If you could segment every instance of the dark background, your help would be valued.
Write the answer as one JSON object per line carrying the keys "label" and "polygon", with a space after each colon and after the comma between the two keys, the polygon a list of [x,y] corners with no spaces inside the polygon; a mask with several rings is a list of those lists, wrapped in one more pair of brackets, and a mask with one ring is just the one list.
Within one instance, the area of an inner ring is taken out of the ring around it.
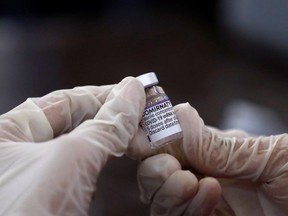
{"label": "dark background", "polygon": [[[41,96],[53,90],[85,85],[100,85],[116,83],[127,76],[136,76],[149,71],[155,71],[162,85],[174,104],[189,102],[194,106],[207,124],[224,128],[223,122],[227,119],[227,106],[236,101],[244,101],[273,113],[274,117],[262,122],[266,127],[265,133],[276,133],[285,131],[288,118],[287,111],[287,72],[288,35],[286,6],[283,1],[235,0],[232,4],[229,0],[194,2],[181,0],[177,1],[167,0],[142,0],[64,1],[9,0],[0,2],[0,84],[1,114],[22,102],[28,97]],[[136,179],[137,162],[124,158],[109,162],[99,179],[97,199],[91,207],[91,215],[120,216],[149,215],[149,207],[140,203]],[[260,118],[253,114],[253,118]]]}

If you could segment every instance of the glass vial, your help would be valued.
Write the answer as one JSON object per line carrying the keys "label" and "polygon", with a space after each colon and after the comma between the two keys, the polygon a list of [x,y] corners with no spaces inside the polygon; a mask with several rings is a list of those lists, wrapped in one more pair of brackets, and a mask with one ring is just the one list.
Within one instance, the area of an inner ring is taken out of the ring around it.
{"label": "glass vial", "polygon": [[159,82],[155,73],[154,72],[150,72],[136,77],[143,85],[145,89],[146,97],[146,104],[142,118],[142,119],[140,124],[146,133],[150,143],[152,149],[159,148],[165,145],[174,143],[178,141],[182,138],[182,130],[180,126],[179,122],[173,109],[173,107],[168,97],[165,93],[161,87],[157,86]]}

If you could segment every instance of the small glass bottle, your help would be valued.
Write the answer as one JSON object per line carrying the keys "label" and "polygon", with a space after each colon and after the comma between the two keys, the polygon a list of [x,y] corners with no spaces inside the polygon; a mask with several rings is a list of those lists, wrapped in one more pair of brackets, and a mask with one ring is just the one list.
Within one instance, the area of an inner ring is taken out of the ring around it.
{"label": "small glass bottle", "polygon": [[168,144],[179,143],[182,138],[182,130],[172,105],[168,97],[165,93],[161,87],[157,86],[159,82],[155,73],[154,72],[150,72],[136,77],[143,85],[145,89],[146,97],[146,104],[142,118],[141,122],[140,124],[146,133],[150,143],[151,148],[156,149]]}

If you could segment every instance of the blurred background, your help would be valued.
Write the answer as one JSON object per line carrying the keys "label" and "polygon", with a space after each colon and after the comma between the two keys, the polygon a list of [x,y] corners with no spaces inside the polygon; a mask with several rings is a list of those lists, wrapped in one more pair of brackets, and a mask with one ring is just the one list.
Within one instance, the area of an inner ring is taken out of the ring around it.
{"label": "blurred background", "polygon": [[[283,0],[238,0],[191,1],[177,0],[103,0],[74,2],[66,0],[51,1],[21,0],[0,1],[0,97],[1,101],[0,112],[4,113],[29,97],[41,96],[53,90],[85,85],[100,85],[116,83],[126,76],[135,76],[151,71],[155,71],[163,87],[175,105],[186,101],[196,108],[206,123],[224,129],[234,127],[242,128],[254,134],[272,134],[286,132],[288,117],[287,107],[288,103],[287,87],[288,49],[288,3]],[[124,157],[110,162],[103,171],[98,183],[98,191],[96,199],[91,206],[90,215],[105,216],[114,216],[149,215],[149,206],[140,203],[136,177],[137,162]]]}

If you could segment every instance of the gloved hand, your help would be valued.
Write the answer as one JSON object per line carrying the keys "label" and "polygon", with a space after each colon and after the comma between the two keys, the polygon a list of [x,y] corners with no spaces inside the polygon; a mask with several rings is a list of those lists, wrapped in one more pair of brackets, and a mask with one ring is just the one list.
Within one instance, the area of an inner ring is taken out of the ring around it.
{"label": "gloved hand", "polygon": [[87,214],[92,195],[95,190],[96,181],[100,171],[110,156],[120,156],[124,154],[129,143],[136,131],[144,108],[145,96],[142,84],[134,78],[127,78],[117,85],[96,87],[91,86],[75,88],[71,90],[62,90],[53,92],[41,98],[32,98],[0,117],[0,215],[9,215],[45,216],[56,215],[63,216],[72,215],[79,216]]}
{"label": "gloved hand", "polygon": [[[142,201],[151,204],[151,215],[155,216],[206,215],[235,215],[239,216],[278,215],[288,215],[288,190],[287,186],[288,172],[288,138],[287,134],[265,137],[253,137],[240,130],[222,131],[206,126],[196,111],[188,104],[183,104],[175,107],[176,112],[183,131],[183,140],[182,149],[167,147],[161,150],[170,154],[160,154],[153,156],[156,152],[150,149],[147,138],[140,127],[128,152],[131,157],[140,158],[148,157],[139,165],[138,178]],[[181,163],[176,158],[180,159]]]}

